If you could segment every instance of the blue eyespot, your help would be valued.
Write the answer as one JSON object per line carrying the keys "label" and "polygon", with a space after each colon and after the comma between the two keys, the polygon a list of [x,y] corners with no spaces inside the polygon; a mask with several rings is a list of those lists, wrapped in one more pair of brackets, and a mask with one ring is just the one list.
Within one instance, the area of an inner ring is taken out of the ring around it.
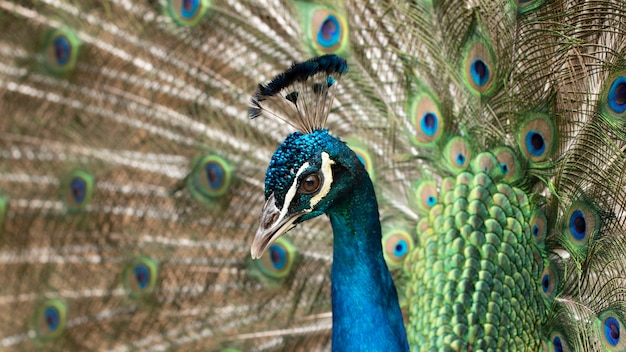
{"label": "blue eyespot", "polygon": [[626,109],[626,76],[620,76],[614,80],[609,90],[608,97],[608,104],[611,110],[612,110],[616,113],[623,113]]}
{"label": "blue eyespot", "polygon": [[270,257],[271,261],[273,265],[276,270],[282,270],[285,266],[287,262],[287,254],[284,248],[281,246],[273,244],[269,249]]}
{"label": "blue eyespot", "polygon": [[43,59],[42,63],[45,70],[52,74],[65,74],[74,69],[78,58],[78,54],[80,46],[80,42],[77,36],[68,28],[51,30],[45,38],[45,42],[42,48]]}
{"label": "blue eyespot", "polygon": [[56,62],[59,66],[63,66],[67,64],[71,58],[71,54],[72,46],[69,39],[63,35],[59,35],[53,40],[54,51],[54,55]]}
{"label": "blue eyespot", "polygon": [[503,147],[497,147],[492,151],[496,159],[496,167],[499,167],[502,174],[507,181],[512,182],[524,175],[523,174],[523,169],[521,166],[519,158],[515,154],[511,148],[502,146]]}
{"label": "blue eyespot", "polygon": [[219,163],[215,162],[210,162],[205,165],[205,171],[208,183],[210,187],[214,190],[216,190],[223,186],[224,182],[224,171],[223,167]]}
{"label": "blue eyespot", "polygon": [[59,327],[60,323],[60,314],[57,308],[55,307],[47,307],[44,312],[44,317],[47,328],[52,332],[56,331]]}
{"label": "blue eyespot", "polygon": [[180,12],[182,17],[186,19],[191,19],[198,14],[197,13],[197,12],[200,6],[200,1],[198,0],[183,0],[181,5],[181,10]]}
{"label": "blue eyespot", "polygon": [[464,165],[466,161],[466,158],[464,154],[460,153],[458,153],[456,157],[456,161],[458,165]]}
{"label": "blue eyespot", "polygon": [[569,225],[570,233],[578,240],[583,240],[586,236],[586,222],[584,214],[581,210],[575,210],[571,215],[569,221]]}
{"label": "blue eyespot", "polygon": [[319,44],[323,47],[328,48],[332,47],[338,44],[341,38],[341,25],[338,19],[334,15],[330,14],[322,22],[317,33],[317,40]]}
{"label": "blue eyespot", "polygon": [[543,137],[538,131],[530,130],[526,135],[526,146],[529,153],[534,156],[540,156],[544,153],[546,149],[546,145],[545,141]]}
{"label": "blue eyespot", "polygon": [[478,58],[471,63],[471,67],[470,71],[473,82],[478,86],[482,87],[489,81],[490,75],[489,67],[482,59]]}
{"label": "blue eyespot", "polygon": [[539,234],[539,226],[536,224],[532,226],[532,232],[533,236],[537,237]]}
{"label": "blue eyespot", "polygon": [[292,269],[298,255],[295,246],[284,237],[279,238],[272,244],[269,247],[259,260],[254,260],[250,259],[251,271],[252,274],[265,282],[272,283],[276,283],[276,280],[281,280],[292,274]]}
{"label": "blue eyespot", "polygon": [[619,321],[613,317],[607,317],[603,323],[604,327],[603,329],[606,340],[610,345],[614,346],[618,345],[620,341],[620,337],[621,329]]}
{"label": "blue eyespot", "polygon": [[67,318],[67,306],[61,301],[57,299],[49,299],[41,304],[37,309],[35,313],[35,328],[36,338],[42,341],[49,341],[58,338],[65,330]]}
{"label": "blue eyespot", "polygon": [[156,262],[146,257],[137,258],[124,269],[124,285],[131,297],[136,298],[150,294],[153,292],[156,286],[158,277],[158,266]]}
{"label": "blue eyespot", "polygon": [[521,125],[519,130],[517,139],[519,144],[520,149],[528,159],[533,162],[540,162],[544,161],[551,156],[554,150],[557,133],[555,126],[555,116],[541,113],[529,113],[526,122]]}
{"label": "blue eyespot", "polygon": [[165,9],[166,13],[179,25],[187,27],[191,27],[197,25],[203,18],[210,7],[210,0],[166,0]]}
{"label": "blue eyespot", "polygon": [[562,219],[562,228],[564,233],[568,235],[574,244],[582,246],[586,244],[594,233],[600,230],[602,223],[601,215],[592,203],[590,203],[583,201],[577,201],[572,204]]}
{"label": "blue eyespot", "polygon": [[556,272],[551,264],[546,264],[549,266],[542,271],[541,277],[540,284],[542,292],[545,298],[552,299],[556,291],[558,284],[558,277]]}
{"label": "blue eyespot", "polygon": [[463,63],[464,81],[473,93],[477,93],[482,96],[489,96],[494,94],[497,81],[493,77],[494,75],[492,71],[495,67],[495,57],[489,40],[477,33],[465,43]]}
{"label": "blue eyespot", "polygon": [[556,336],[553,340],[553,347],[555,352],[563,352],[563,347],[562,342],[560,337]]}
{"label": "blue eyespot", "polygon": [[345,52],[349,44],[348,35],[349,30],[347,20],[343,14],[334,10],[331,6],[327,6],[308,1],[304,2],[296,1],[296,6],[302,13],[304,29],[306,36],[305,40],[313,51],[319,55],[332,53],[339,54]]}
{"label": "blue eyespot", "polygon": [[135,266],[134,271],[135,278],[137,283],[140,288],[141,289],[145,289],[149,283],[150,281],[150,271],[148,267],[142,264],[139,264]]}
{"label": "blue eyespot", "polygon": [[401,267],[407,255],[412,249],[414,245],[413,239],[407,231],[398,229],[386,231],[382,238],[383,254],[389,268],[394,269]]}
{"label": "blue eyespot", "polygon": [[[468,167],[470,163],[469,162],[472,158],[472,153],[468,142],[462,137],[457,136],[450,139],[446,145],[444,149],[444,153],[445,159],[449,164],[453,172],[460,172]],[[482,169],[480,163],[476,164],[475,162],[474,167],[478,167],[478,170]]]}
{"label": "blue eyespot", "polygon": [[437,132],[439,123],[437,116],[431,112],[426,112],[422,117],[420,121],[420,125],[422,132],[426,135],[430,137],[434,136]]}
{"label": "blue eyespot", "polygon": [[401,257],[405,255],[408,251],[408,246],[407,242],[403,239],[402,239],[397,242],[395,247],[394,250],[394,255],[398,256],[396,257]]}
{"label": "blue eyespot", "polygon": [[501,163],[501,170],[505,176],[506,175],[509,173],[509,169],[506,163]]}
{"label": "blue eyespot", "polygon": [[425,214],[432,208],[437,204],[438,198],[438,193],[437,186],[435,182],[430,180],[422,180],[413,184],[415,200],[420,211]]}
{"label": "blue eyespot", "polygon": [[542,278],[541,284],[543,292],[547,294],[549,292],[550,286],[550,278],[548,273],[545,273]]}
{"label": "blue eyespot", "polygon": [[445,123],[445,118],[441,115],[437,100],[430,94],[427,88],[421,88],[422,92],[411,98],[408,113],[411,118],[411,122],[415,129],[415,134],[413,142],[417,145],[430,145],[439,140],[444,135]]}
{"label": "blue eyespot", "polygon": [[75,203],[79,205],[84,202],[87,192],[87,184],[85,180],[79,177],[74,177],[70,182],[70,188],[71,194]]}
{"label": "blue eyespot", "polygon": [[94,186],[94,179],[92,175],[82,171],[76,170],[62,180],[62,192],[61,194],[67,207],[69,212],[78,212],[85,208],[90,201]]}
{"label": "blue eyespot", "polygon": [[234,176],[234,172],[227,161],[216,155],[208,155],[201,157],[195,158],[193,162],[193,169],[186,181],[186,185],[194,199],[209,208],[213,208],[217,206],[226,206],[228,199],[224,202],[219,199],[227,194],[230,188],[231,181]]}

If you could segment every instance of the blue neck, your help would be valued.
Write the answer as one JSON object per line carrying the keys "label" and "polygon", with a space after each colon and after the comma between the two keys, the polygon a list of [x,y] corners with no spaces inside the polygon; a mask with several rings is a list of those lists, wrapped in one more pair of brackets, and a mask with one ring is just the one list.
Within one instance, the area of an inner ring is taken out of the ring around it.
{"label": "blue neck", "polygon": [[332,299],[333,317],[332,346],[334,351],[408,351],[408,345],[402,316],[399,306],[396,290],[382,253],[381,230],[377,202],[372,184],[368,176],[364,174],[364,179],[356,184],[353,194],[328,211],[334,234],[334,248],[332,270]]}

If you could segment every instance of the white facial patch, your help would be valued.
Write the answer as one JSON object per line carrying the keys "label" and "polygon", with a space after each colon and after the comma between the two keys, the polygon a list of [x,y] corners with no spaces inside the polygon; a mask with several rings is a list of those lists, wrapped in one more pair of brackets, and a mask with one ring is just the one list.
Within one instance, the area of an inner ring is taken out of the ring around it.
{"label": "white facial patch", "polygon": [[323,182],[322,187],[318,193],[313,197],[311,198],[310,202],[311,210],[327,195],[330,190],[333,181],[333,177],[332,173],[331,166],[335,161],[331,160],[329,154],[325,152],[322,152],[322,164],[321,171],[323,175]]}
{"label": "white facial patch", "polygon": [[[321,171],[323,175],[323,183],[319,192],[311,198],[310,204],[310,208],[302,211],[302,213],[310,213],[316,205],[327,195],[330,190],[333,180],[331,166],[335,162],[330,159],[329,153],[322,152],[322,164]],[[279,216],[274,222],[274,224],[280,223],[285,216],[286,216],[291,202],[297,193],[298,182],[293,182],[285,196],[285,200]],[[305,162],[298,170],[294,179],[297,180],[302,173],[310,166],[310,162]],[[295,217],[291,222],[295,221]]]}
{"label": "white facial patch", "polygon": [[[297,192],[298,182],[293,182],[291,186],[285,196],[285,200],[282,207],[279,218],[273,223],[280,223],[287,213],[289,208],[290,204]],[[305,162],[299,169],[295,176],[294,180],[297,180],[300,175],[310,166],[310,162]],[[308,209],[309,213],[312,209]]]}

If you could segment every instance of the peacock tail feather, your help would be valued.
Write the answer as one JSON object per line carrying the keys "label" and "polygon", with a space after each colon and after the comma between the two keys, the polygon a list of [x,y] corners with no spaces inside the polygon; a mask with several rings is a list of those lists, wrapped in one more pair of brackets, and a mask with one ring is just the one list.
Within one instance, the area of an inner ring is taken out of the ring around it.
{"label": "peacock tail feather", "polygon": [[260,260],[251,260],[250,246],[264,201],[264,174],[273,152],[298,123],[280,118],[287,104],[257,118],[249,98],[263,85],[295,63],[331,53],[346,59],[349,69],[333,88],[332,102],[312,101],[306,114],[330,115],[325,127],[354,151],[373,181],[381,215],[383,255],[396,284],[411,350],[486,351],[490,350],[625,351],[623,328],[626,319],[626,3],[620,0],[554,1],[312,1],[176,0],[142,1],[0,0],[0,278],[0,349],[20,351],[165,350],[201,351],[328,350],[331,344],[331,295],[332,231],[326,218],[303,223],[272,244]]}

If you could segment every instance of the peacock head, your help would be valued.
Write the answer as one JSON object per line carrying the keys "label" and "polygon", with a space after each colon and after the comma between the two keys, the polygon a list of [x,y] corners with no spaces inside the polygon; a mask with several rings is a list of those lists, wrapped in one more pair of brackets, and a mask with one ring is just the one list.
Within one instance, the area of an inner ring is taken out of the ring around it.
{"label": "peacock head", "polygon": [[291,133],[273,155],[266,174],[265,185],[265,195],[266,201],[261,214],[259,227],[255,235],[251,249],[252,258],[260,258],[268,247],[279,237],[300,223],[326,213],[339,200],[343,199],[354,184],[356,175],[366,173],[355,153],[340,139],[331,135],[325,130],[316,130],[306,134],[299,132]]}
{"label": "peacock head", "polygon": [[328,54],[299,63],[295,63],[287,70],[276,76],[266,85],[260,84],[258,90],[251,99],[250,112],[251,119],[265,114],[278,117],[300,131],[289,135],[273,155],[266,174],[265,187],[266,202],[262,211],[259,228],[256,233],[251,248],[252,257],[258,260],[275,240],[299,223],[328,212],[336,200],[341,199],[353,180],[354,166],[363,168],[356,156],[342,141],[328,133],[324,126],[332,106],[334,94],[339,78],[349,70],[346,61],[336,55]]}

